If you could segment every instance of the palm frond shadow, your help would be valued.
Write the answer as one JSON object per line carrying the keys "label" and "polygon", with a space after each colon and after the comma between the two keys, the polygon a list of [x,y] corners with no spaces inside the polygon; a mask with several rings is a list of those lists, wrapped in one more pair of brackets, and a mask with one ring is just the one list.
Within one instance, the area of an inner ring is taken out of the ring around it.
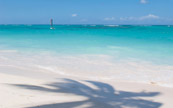
{"label": "palm frond shadow", "polygon": [[127,108],[125,107],[132,108],[159,108],[162,104],[158,102],[154,102],[149,100],[143,99],[140,98],[143,97],[152,97],[156,96],[160,94],[159,92],[143,92],[145,91],[139,92],[134,92],[120,91],[116,90],[110,85],[102,82],[90,81],[85,81],[85,83],[88,83],[93,85],[97,88],[93,88],[85,84],[78,81],[73,80],[69,79],[64,79],[64,81],[62,82],[56,82],[48,84],[44,84],[47,86],[53,87],[52,89],[41,86],[27,85],[16,84],[15,86],[20,87],[26,89],[40,91],[45,92],[56,93],[60,93],[73,94],[75,95],[87,97],[88,99],[83,101],[79,101],[60,103],[48,104],[36,106],[28,107],[26,108],[78,108],[83,108],[81,107],[79,106],[87,104],[90,106],[85,106],[84,108]]}

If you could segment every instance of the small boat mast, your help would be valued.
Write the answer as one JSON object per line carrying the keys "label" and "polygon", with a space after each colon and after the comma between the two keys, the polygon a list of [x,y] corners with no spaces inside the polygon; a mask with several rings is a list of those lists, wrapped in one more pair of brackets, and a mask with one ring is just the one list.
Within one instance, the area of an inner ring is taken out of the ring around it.
{"label": "small boat mast", "polygon": [[50,27],[51,25],[50,29],[55,29],[53,26],[53,19],[50,19]]}

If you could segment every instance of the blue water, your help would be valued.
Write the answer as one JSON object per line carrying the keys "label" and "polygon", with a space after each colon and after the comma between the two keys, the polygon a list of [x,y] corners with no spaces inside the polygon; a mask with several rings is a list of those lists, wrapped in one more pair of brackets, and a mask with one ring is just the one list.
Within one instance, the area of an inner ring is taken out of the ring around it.
{"label": "blue water", "polygon": [[147,61],[158,64],[173,65],[173,26],[144,26],[122,25],[116,26],[94,25],[57,25],[53,26],[57,29],[51,30],[49,25],[0,25],[0,50],[16,50],[22,52],[42,52],[46,51],[54,54],[63,55],[71,55],[92,54],[96,54],[94,55],[101,54],[108,55],[120,60],[124,59],[128,59],[130,58]]}

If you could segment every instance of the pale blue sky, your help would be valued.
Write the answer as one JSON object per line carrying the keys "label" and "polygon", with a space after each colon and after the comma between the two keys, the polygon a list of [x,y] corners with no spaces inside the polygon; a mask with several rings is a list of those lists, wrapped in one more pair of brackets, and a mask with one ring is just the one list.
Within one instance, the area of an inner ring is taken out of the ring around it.
{"label": "pale blue sky", "polygon": [[0,0],[0,24],[48,24],[51,17],[52,18],[54,19],[54,23],[59,24],[173,24],[173,0]]}

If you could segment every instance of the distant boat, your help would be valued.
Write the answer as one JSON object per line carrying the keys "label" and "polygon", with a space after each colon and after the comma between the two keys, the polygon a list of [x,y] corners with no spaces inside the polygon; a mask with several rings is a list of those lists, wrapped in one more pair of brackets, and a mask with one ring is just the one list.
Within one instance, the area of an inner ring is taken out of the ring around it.
{"label": "distant boat", "polygon": [[50,29],[55,29],[53,26],[53,19],[50,19],[50,27],[51,25]]}

